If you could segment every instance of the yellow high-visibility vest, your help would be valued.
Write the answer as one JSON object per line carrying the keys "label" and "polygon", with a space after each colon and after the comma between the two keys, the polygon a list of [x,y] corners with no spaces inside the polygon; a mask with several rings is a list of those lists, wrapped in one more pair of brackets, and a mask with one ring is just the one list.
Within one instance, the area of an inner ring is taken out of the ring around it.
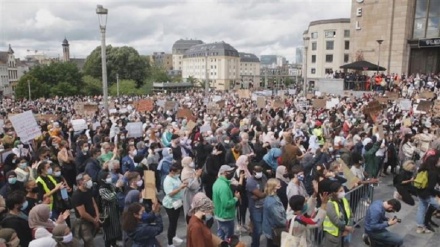
{"label": "yellow high-visibility vest", "polygon": [[[339,228],[333,224],[330,220],[328,216],[326,216],[324,221],[323,224],[323,230],[336,237],[340,236],[339,235]],[[347,199],[345,198],[342,199],[342,200],[344,208],[348,218],[347,219],[347,223],[351,217],[351,211],[350,206]],[[339,219],[340,215],[341,217],[338,203],[334,201],[331,201],[329,202],[333,203],[337,215]]]}
{"label": "yellow high-visibility vest", "polygon": [[[36,183],[41,183],[46,194],[47,193],[51,191],[48,187],[44,180],[40,177],[42,176],[38,176],[37,180],[36,178]],[[47,176],[52,183],[53,183],[56,187],[57,183],[54,178],[50,175],[47,175]],[[51,199],[50,208],[52,211],[54,199],[52,194],[51,196]]]}

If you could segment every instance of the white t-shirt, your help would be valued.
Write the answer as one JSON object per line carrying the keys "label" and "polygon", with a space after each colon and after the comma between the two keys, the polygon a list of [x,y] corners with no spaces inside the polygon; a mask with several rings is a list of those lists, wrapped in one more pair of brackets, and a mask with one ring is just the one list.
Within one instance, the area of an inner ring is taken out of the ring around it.
{"label": "white t-shirt", "polygon": [[355,168],[357,167],[353,165],[350,169],[353,174],[358,178],[363,181],[365,178],[364,173],[364,169],[361,165],[359,168]]}

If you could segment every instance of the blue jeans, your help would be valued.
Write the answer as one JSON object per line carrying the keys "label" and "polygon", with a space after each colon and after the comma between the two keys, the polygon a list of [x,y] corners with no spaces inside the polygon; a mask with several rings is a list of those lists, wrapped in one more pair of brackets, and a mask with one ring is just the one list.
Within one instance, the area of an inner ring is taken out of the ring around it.
{"label": "blue jeans", "polygon": [[229,238],[233,235],[234,235],[234,220],[229,220],[231,221],[217,221],[218,224],[217,235],[220,239],[225,240]]}
{"label": "blue jeans", "polygon": [[259,247],[260,245],[260,237],[262,233],[263,210],[263,208],[256,208],[253,205],[249,207],[250,214],[250,218],[252,223],[252,242],[251,247]]}
{"label": "blue jeans", "polygon": [[387,230],[383,230],[379,232],[369,233],[368,235],[371,241],[376,244],[373,246],[399,246],[403,245],[403,237],[395,233],[391,232]]}
{"label": "blue jeans", "polygon": [[438,210],[440,209],[440,205],[439,205],[437,200],[433,197],[425,198],[420,198],[419,196],[419,201],[418,208],[416,216],[416,221],[418,226],[424,226],[424,222],[425,214],[429,206],[430,205],[431,205]]}

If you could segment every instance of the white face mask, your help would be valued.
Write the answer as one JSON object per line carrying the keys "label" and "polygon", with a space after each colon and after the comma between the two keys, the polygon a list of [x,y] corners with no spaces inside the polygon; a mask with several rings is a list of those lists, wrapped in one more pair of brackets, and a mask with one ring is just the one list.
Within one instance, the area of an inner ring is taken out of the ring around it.
{"label": "white face mask", "polygon": [[93,182],[94,181],[90,180],[86,182],[86,187],[87,189],[91,189],[93,185]]}
{"label": "white face mask", "polygon": [[338,195],[338,199],[340,199],[344,198],[346,194],[344,190],[343,192],[339,192]]}
{"label": "white face mask", "polygon": [[72,242],[73,236],[71,231],[68,235],[64,236],[63,235],[63,239],[62,242],[64,243],[68,243]]}
{"label": "white face mask", "polygon": [[137,187],[141,187],[143,184],[143,180],[138,180],[136,183]]}
{"label": "white face mask", "polygon": [[110,177],[105,179],[107,180],[105,181],[107,184],[111,184],[112,182],[112,178]]}
{"label": "white face mask", "polygon": [[262,172],[256,172],[255,177],[255,178],[259,179],[262,178],[263,174]]}

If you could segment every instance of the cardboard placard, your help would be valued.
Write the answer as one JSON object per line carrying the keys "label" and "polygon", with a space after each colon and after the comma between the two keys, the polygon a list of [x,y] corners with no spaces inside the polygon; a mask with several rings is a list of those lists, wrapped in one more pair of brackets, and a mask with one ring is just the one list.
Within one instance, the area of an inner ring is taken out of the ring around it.
{"label": "cardboard placard", "polygon": [[326,100],[324,99],[314,99],[313,102],[313,108],[318,109],[327,107],[326,106]]}
{"label": "cardboard placard", "polygon": [[420,100],[419,104],[418,105],[416,110],[419,111],[423,111],[427,113],[431,111],[432,103],[431,101]]}
{"label": "cardboard placard", "polygon": [[217,102],[222,100],[222,97],[220,96],[215,95],[217,96],[213,96],[212,100],[213,102]]}
{"label": "cardboard placard", "polygon": [[312,99],[316,96],[313,94],[307,94],[306,98],[308,99]]}
{"label": "cardboard placard", "polygon": [[379,125],[378,124],[377,129],[379,136],[379,137],[382,141],[384,138],[384,132],[383,125]]}
{"label": "cardboard placard", "polygon": [[191,120],[189,121],[188,121],[186,126],[187,128],[187,130],[192,131],[196,125],[197,124],[193,121]]}
{"label": "cardboard placard", "polygon": [[343,170],[344,178],[347,179],[346,185],[349,190],[350,190],[356,186],[356,184],[360,182],[360,179],[354,175],[345,163],[340,159],[337,160],[341,162],[341,165]]}
{"label": "cardboard placard", "polygon": [[40,121],[42,120],[46,120],[44,121],[49,122],[54,121],[58,119],[58,116],[54,114],[39,114],[35,115],[36,119]]}
{"label": "cardboard placard", "polygon": [[220,108],[218,104],[212,102],[208,104],[207,107],[207,113],[210,114],[217,114],[220,110]]}
{"label": "cardboard placard", "polygon": [[93,115],[91,116],[95,115],[96,111],[98,111],[98,109],[99,109],[97,104],[92,104],[86,103],[88,104],[84,104],[83,113],[84,115],[88,116]]}
{"label": "cardboard placard", "polygon": [[432,108],[434,115],[434,117],[440,116],[440,100],[435,100],[434,102],[433,109]]}
{"label": "cardboard placard", "polygon": [[131,138],[132,137],[136,138],[144,136],[143,135],[142,122],[128,122],[125,128],[127,131],[127,137]]}
{"label": "cardboard placard", "polygon": [[164,108],[167,112],[168,110],[170,111],[174,110],[176,105],[176,103],[172,101],[169,101],[165,102]]}
{"label": "cardboard placard", "polygon": [[156,185],[155,175],[154,171],[149,170],[145,170],[144,173],[144,189],[142,195],[143,199],[150,199],[153,203],[157,203],[156,189]]}
{"label": "cardboard placard", "polygon": [[272,101],[272,106],[274,109],[279,108],[284,108],[285,105],[283,101],[278,99]]}
{"label": "cardboard placard", "polygon": [[157,106],[164,108],[165,106],[166,100],[157,100],[156,103]]}
{"label": "cardboard placard", "polygon": [[412,125],[411,120],[410,118],[407,118],[403,120],[403,125],[407,127],[410,127]]}
{"label": "cardboard placard", "polygon": [[210,131],[211,131],[211,126],[206,124],[201,126],[200,127],[200,132],[203,133]]}
{"label": "cardboard placard", "polygon": [[21,142],[26,142],[34,139],[40,136],[41,136],[41,131],[32,112],[33,111],[27,111],[10,117],[9,119],[11,122],[13,126],[15,131],[20,138]]}
{"label": "cardboard placard", "polygon": [[420,98],[431,99],[435,97],[435,94],[433,92],[429,91],[425,91],[423,92],[422,92],[419,94]]}
{"label": "cardboard placard", "polygon": [[144,99],[146,100],[140,100],[135,103],[135,109],[139,112],[152,111],[154,108],[153,101],[149,99]]}
{"label": "cardboard placard", "polygon": [[404,111],[409,111],[411,110],[411,106],[412,104],[411,100],[407,99],[401,99],[399,103],[400,108]]}
{"label": "cardboard placard", "polygon": [[375,100],[371,102],[363,109],[364,114],[372,114],[380,112],[383,108],[381,104],[376,100]]}
{"label": "cardboard placard", "polygon": [[225,100],[219,100],[221,101],[217,101],[216,103],[220,108],[224,108],[225,106]]}
{"label": "cardboard placard", "polygon": [[264,108],[266,105],[266,101],[264,97],[260,96],[258,96],[256,101],[258,109],[259,108]]}
{"label": "cardboard placard", "polygon": [[182,108],[178,110],[176,116],[178,118],[186,118],[187,120],[191,120],[195,122],[196,120],[196,119],[193,114],[191,110],[186,108]]}
{"label": "cardboard placard", "polygon": [[388,99],[393,101],[398,99],[399,97],[399,93],[397,92],[387,92],[386,96],[387,96]]}
{"label": "cardboard placard", "polygon": [[240,99],[249,99],[251,96],[250,91],[247,89],[240,89],[242,90],[238,90],[238,92],[237,92]]}
{"label": "cardboard placard", "polygon": [[71,120],[72,127],[74,131],[79,131],[87,129],[87,124],[85,120],[83,119],[74,119],[76,120]]}
{"label": "cardboard placard", "polygon": [[389,98],[387,97],[376,97],[375,100],[377,100],[379,103],[384,104],[388,104],[388,102]]}

